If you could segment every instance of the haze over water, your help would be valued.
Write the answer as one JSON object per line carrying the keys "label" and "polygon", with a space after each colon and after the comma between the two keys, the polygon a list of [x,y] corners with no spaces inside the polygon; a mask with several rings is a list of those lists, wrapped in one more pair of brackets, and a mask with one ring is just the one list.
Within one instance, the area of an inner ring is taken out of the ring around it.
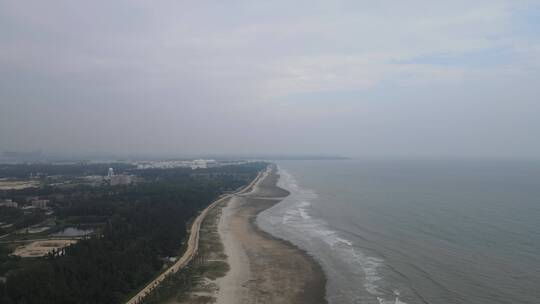
{"label": "haze over water", "polygon": [[352,303],[469,303],[473,304],[512,303],[537,303],[540,298],[540,242],[540,163],[520,161],[368,161],[349,160],[345,161],[279,161],[281,172],[280,185],[291,191],[291,195],[281,203],[261,214],[258,221],[262,228],[297,245],[311,254],[321,263],[328,277],[328,299],[331,304]]}

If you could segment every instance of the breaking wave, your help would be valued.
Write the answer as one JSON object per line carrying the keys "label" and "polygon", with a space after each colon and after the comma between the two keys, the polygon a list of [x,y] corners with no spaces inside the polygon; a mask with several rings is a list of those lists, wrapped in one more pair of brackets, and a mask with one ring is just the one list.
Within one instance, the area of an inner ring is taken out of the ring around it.
{"label": "breaking wave", "polygon": [[[294,177],[283,169],[279,168],[280,177],[278,186],[290,191],[291,195],[281,203],[262,213],[258,220],[259,226],[271,233],[289,240],[307,251],[320,261],[323,259],[317,253],[323,250],[330,252],[333,259],[339,260],[340,263],[345,263],[344,267],[350,269],[354,276],[363,276],[362,285],[375,303],[384,304],[407,304],[399,300],[399,292],[395,291],[390,300],[380,289],[379,283],[382,279],[378,270],[384,263],[383,259],[367,255],[355,246],[352,241],[341,236],[324,221],[311,215],[312,202],[320,197],[313,190],[300,187]],[[341,294],[335,297],[341,301],[332,301],[334,296],[329,293],[328,298],[330,303],[352,300],[356,302],[358,298],[354,290],[340,290]],[[328,265],[325,270],[326,274],[331,270]],[[329,283],[332,279],[332,275],[328,275]],[[321,263],[324,269],[326,263]],[[326,247],[320,250],[321,246]]]}

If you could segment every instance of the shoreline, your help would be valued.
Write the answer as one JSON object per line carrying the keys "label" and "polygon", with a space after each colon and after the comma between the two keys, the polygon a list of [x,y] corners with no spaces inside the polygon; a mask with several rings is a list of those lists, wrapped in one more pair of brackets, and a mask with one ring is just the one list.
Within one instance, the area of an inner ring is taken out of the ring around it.
{"label": "shoreline", "polygon": [[255,303],[326,303],[326,276],[320,265],[313,256],[289,242],[274,236],[260,228],[256,222],[258,214],[280,202],[289,195],[288,191],[277,186],[278,175],[275,165],[270,165],[250,191],[244,191],[232,197],[224,204],[218,226],[218,232],[227,256],[226,260],[230,269],[224,277],[217,278],[216,282],[218,286],[215,303],[220,304]]}
{"label": "shoreline", "polygon": [[190,229],[188,230],[189,236],[187,243],[187,247],[183,255],[171,266],[159,274],[151,281],[128,300],[125,304],[135,304],[139,303],[162,283],[168,276],[173,275],[183,268],[189,265],[193,258],[197,255],[199,243],[201,225],[205,221],[207,214],[211,212],[215,207],[229,200],[236,195],[241,195],[252,188],[258,184],[263,176],[263,172],[259,172],[257,176],[248,184],[233,194],[224,194],[220,196],[213,202],[204,209],[201,212],[194,220]]}

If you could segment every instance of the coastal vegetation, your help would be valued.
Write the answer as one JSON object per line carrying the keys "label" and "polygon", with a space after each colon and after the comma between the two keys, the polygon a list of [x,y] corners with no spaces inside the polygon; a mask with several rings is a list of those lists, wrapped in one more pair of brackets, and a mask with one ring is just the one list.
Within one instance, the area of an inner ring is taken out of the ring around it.
{"label": "coastal vegetation", "polygon": [[177,272],[167,276],[159,286],[151,291],[149,295],[142,300],[141,304],[178,303],[182,304],[186,303],[204,304],[215,303],[215,293],[218,289],[215,279],[225,276],[229,268],[223,246],[218,233],[218,223],[221,215],[223,203],[217,208],[213,208],[207,216],[201,226],[200,232],[199,247],[196,255],[187,267],[182,268]]}
{"label": "coastal vegetation", "polygon": [[[49,185],[34,189],[4,191],[0,195],[12,197],[18,200],[29,195],[44,196],[51,198],[50,208],[54,213],[54,220],[59,230],[68,225],[85,225],[93,227],[95,233],[67,247],[53,251],[43,258],[22,258],[10,255],[10,246],[2,244],[0,248],[0,269],[7,282],[0,284],[0,303],[120,303],[154,277],[176,257],[181,254],[182,242],[186,234],[187,223],[201,210],[222,194],[236,189],[251,181],[266,164],[262,163],[243,164],[193,170],[189,168],[135,170],[127,165],[121,170],[131,170],[143,181],[136,184],[94,187],[86,185],[74,185],[70,187],[60,187]],[[0,170],[4,176],[11,174],[15,177],[21,170],[20,178],[32,172],[46,172],[47,167],[35,168],[19,167],[4,167]],[[55,169],[76,178],[83,174],[103,173],[105,166],[95,170],[76,166],[69,169]]]}

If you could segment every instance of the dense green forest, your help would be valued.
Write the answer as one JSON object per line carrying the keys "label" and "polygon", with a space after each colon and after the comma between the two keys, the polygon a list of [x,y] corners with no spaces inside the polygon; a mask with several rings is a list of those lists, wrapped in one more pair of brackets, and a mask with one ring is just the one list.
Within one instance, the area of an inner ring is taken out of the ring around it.
{"label": "dense green forest", "polygon": [[[182,241],[186,235],[186,223],[224,191],[234,190],[250,181],[265,166],[264,162],[207,169],[162,169],[138,170],[137,174],[143,177],[145,182],[135,185],[101,187],[97,188],[85,187],[65,190],[70,202],[55,206],[56,212],[59,218],[77,218],[80,222],[88,221],[103,222],[103,229],[89,239],[80,241],[58,253],[51,254],[46,258],[34,260],[8,276],[7,283],[0,283],[0,303],[119,303],[147,282],[162,269],[165,257],[179,255]],[[51,188],[42,190],[51,192]]]}

